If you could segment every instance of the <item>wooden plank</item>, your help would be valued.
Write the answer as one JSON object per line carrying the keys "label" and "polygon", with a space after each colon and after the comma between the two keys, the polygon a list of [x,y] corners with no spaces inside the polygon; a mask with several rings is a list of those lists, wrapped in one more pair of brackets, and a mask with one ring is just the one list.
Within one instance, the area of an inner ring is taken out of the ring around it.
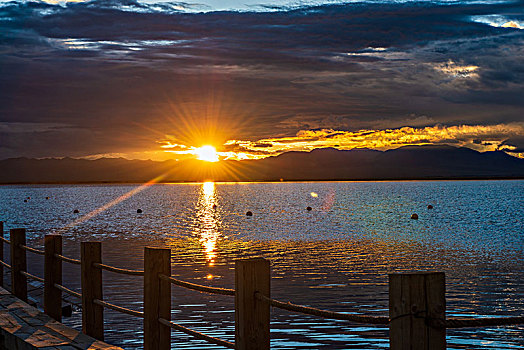
{"label": "wooden plank", "polygon": [[413,274],[403,280],[403,288],[408,291],[410,300],[410,310],[413,314],[408,318],[410,319],[411,327],[410,349],[427,349],[428,340],[427,337],[427,332],[425,318],[427,308],[426,303],[426,299],[424,287],[424,275],[420,274]]}
{"label": "wooden plank", "polygon": [[[445,319],[446,304],[445,293],[445,273],[435,273],[430,275],[426,276],[427,305],[428,315],[429,319]],[[429,350],[435,350],[446,349],[446,328],[441,328],[429,327],[428,332]]]}
{"label": "wooden plank", "polygon": [[409,313],[406,306],[406,300],[402,293],[403,292],[402,283],[403,275],[399,274],[389,274],[389,310],[390,326],[389,324],[390,332],[389,336],[390,338],[390,350],[399,350],[404,348],[404,340],[409,338],[410,336],[408,332],[410,330],[409,325],[409,320],[401,316]]}
{"label": "wooden plank", "polygon": [[235,263],[235,339],[236,349],[241,350],[268,350],[270,347],[270,307],[269,302],[260,300],[255,297],[255,292],[259,292],[270,298],[270,264],[268,260],[261,258],[254,259],[238,260]]}
{"label": "wooden plank", "polygon": [[[4,274],[3,265],[0,264],[0,287],[3,287],[4,285]],[[1,239],[0,242],[0,260],[4,261],[4,243]],[[0,237],[4,238],[4,222],[2,221],[0,221]]]}
{"label": "wooden plank", "polygon": [[432,350],[442,350],[446,348],[445,335],[445,329],[434,328],[430,325],[429,318],[445,318],[445,294],[444,274],[439,272],[430,272],[426,273],[389,274],[389,304],[390,320],[390,350],[413,350],[417,349]]}
{"label": "wooden plank", "polygon": [[170,321],[171,307],[171,284],[168,282],[159,278],[160,274],[171,276],[171,249],[145,247],[144,254],[144,350],[165,350],[170,349],[171,337],[171,328],[159,322],[159,317]]}
{"label": "wooden plank", "polygon": [[27,271],[26,251],[21,247],[26,245],[26,230],[22,227],[17,229],[11,229],[10,232],[11,263],[12,271],[11,275],[12,281],[12,288],[13,294],[23,301],[27,301],[27,280],[26,276],[22,275],[20,271]]}
{"label": "wooden plank", "polygon": [[46,235],[44,238],[44,248],[45,252],[44,259],[44,312],[57,321],[61,322],[62,316],[62,291],[58,289],[53,285],[58,284],[62,285],[62,261],[55,256],[55,254],[62,254],[62,235]]}
{"label": "wooden plank", "polygon": [[122,350],[121,348],[101,342],[64,325],[51,318],[37,309],[20,300],[4,289],[0,287],[0,349],[19,350],[26,349],[37,350],[98,350]]}
{"label": "wooden plank", "polygon": [[103,315],[103,307],[94,303],[94,299],[103,300],[102,285],[102,270],[93,266],[94,263],[102,263],[101,254],[101,242],[81,242],[81,274],[82,296],[82,328],[84,333],[96,339],[103,341],[104,336]]}

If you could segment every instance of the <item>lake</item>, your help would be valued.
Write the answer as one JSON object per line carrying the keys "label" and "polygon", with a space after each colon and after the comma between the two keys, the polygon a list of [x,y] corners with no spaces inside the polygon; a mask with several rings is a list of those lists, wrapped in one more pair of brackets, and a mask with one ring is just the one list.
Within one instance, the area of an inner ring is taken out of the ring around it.
{"label": "lake", "polygon": [[[5,229],[26,227],[30,246],[41,247],[43,234],[60,232],[64,235],[64,255],[79,258],[80,241],[102,240],[104,263],[126,268],[143,269],[143,247],[150,246],[172,248],[172,275],[183,280],[218,287],[234,288],[234,260],[260,256],[270,260],[272,272],[272,298],[334,311],[368,314],[380,316],[388,314],[388,273],[426,270],[446,272],[447,315],[451,317],[488,315],[509,316],[522,315],[524,308],[524,180],[499,181],[316,182],[155,184],[143,186],[128,184],[94,185],[18,185],[0,186],[0,220],[5,221]],[[273,309],[271,319],[271,349],[388,349],[388,327],[363,325],[329,320]],[[172,320],[201,332],[234,342],[234,300],[230,297],[205,294],[172,286]],[[448,349],[515,349],[524,347],[524,326],[506,326],[468,329],[447,330]],[[118,275],[104,271],[104,297],[108,302],[142,311],[142,278]],[[105,310],[106,341],[130,349],[140,348],[142,340],[142,321],[133,317]],[[172,331],[173,346],[184,349],[216,349],[220,348]],[[79,267],[64,264],[64,286],[80,290]],[[28,253],[29,272],[42,276],[42,257]],[[63,319],[65,324],[81,329],[81,313],[76,309],[72,317]],[[419,220],[410,219],[413,212],[418,214]]]}

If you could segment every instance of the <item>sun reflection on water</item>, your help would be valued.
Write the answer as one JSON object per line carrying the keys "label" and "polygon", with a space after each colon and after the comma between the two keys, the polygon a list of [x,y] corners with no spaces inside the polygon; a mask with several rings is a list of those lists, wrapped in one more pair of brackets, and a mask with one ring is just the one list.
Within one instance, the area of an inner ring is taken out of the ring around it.
{"label": "sun reflection on water", "polygon": [[202,245],[206,259],[209,265],[213,265],[217,254],[216,251],[217,242],[220,232],[219,228],[220,222],[220,218],[216,209],[217,203],[216,191],[214,182],[205,182],[202,185],[197,204],[196,212],[195,233],[199,236],[199,240]]}

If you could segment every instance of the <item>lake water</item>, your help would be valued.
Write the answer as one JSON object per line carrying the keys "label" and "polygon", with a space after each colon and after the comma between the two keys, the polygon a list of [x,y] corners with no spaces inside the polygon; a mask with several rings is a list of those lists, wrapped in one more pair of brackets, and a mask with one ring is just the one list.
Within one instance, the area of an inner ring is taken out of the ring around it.
{"label": "lake water", "polygon": [[[29,245],[41,247],[43,234],[61,232],[64,236],[64,254],[78,259],[80,241],[99,240],[103,242],[104,263],[127,268],[142,269],[144,246],[169,247],[172,253],[172,274],[178,278],[205,285],[234,288],[234,259],[260,256],[271,260],[273,298],[335,311],[376,315],[388,315],[388,273],[425,270],[446,272],[447,317],[490,315],[508,316],[522,315],[524,308],[524,180],[510,181],[313,182],[309,183],[228,183],[132,185],[64,185],[0,186],[0,220],[5,221],[5,229],[24,227],[28,230]],[[329,320],[273,309],[271,319],[272,349],[388,349],[388,327],[362,325]],[[201,332],[234,342],[234,298],[200,293],[172,286],[172,320]],[[505,326],[447,330],[448,349],[515,349],[524,347],[524,326]],[[104,298],[110,302],[141,311],[143,278],[104,273]],[[107,309],[105,313],[106,341],[131,349],[142,347],[142,321]],[[173,347],[189,349],[216,349],[220,348],[172,331]],[[73,289],[80,290],[79,267],[64,264],[64,284]],[[29,254],[29,272],[42,276],[42,257]],[[80,329],[80,313],[76,311],[63,322]],[[411,213],[419,214],[419,220],[410,220]],[[244,215],[252,210],[252,218]]]}

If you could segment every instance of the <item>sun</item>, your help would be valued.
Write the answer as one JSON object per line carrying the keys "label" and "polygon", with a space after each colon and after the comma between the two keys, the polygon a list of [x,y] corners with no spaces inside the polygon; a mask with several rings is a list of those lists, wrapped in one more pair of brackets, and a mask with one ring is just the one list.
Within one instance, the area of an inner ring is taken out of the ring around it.
{"label": "sun", "polygon": [[211,162],[217,162],[219,161],[219,157],[216,150],[214,146],[208,145],[204,145],[204,146],[197,148],[196,147],[194,151],[200,161],[201,160]]}

